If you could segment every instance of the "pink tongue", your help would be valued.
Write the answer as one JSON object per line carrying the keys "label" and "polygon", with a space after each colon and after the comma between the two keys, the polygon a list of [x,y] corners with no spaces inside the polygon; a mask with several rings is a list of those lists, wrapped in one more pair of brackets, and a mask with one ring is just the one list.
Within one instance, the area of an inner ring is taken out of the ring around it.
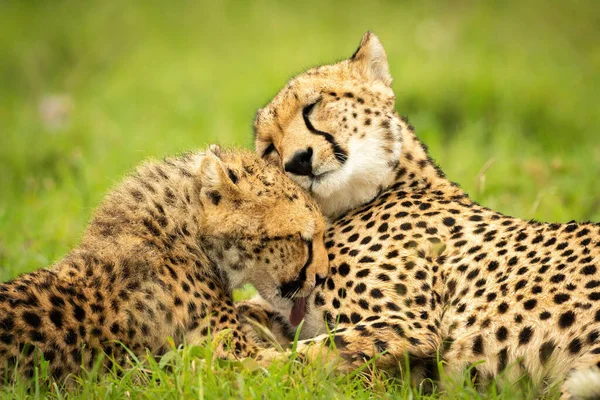
{"label": "pink tongue", "polygon": [[293,326],[298,326],[304,317],[306,312],[306,298],[298,298],[294,303],[289,317],[290,321]]}

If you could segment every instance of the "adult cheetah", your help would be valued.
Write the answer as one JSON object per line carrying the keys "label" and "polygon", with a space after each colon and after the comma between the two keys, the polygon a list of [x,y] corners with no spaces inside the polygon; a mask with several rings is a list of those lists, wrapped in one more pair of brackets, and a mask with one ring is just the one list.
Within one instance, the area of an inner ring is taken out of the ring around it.
{"label": "adult cheetah", "polygon": [[[386,54],[377,36],[367,32],[353,57],[333,65],[315,67],[291,80],[268,105],[258,111],[255,121],[256,150],[262,157],[275,160],[288,175],[312,194],[327,215],[336,219],[326,235],[331,272],[310,296],[301,337],[324,341],[326,326],[336,327],[334,340],[344,368],[353,368],[377,355],[376,363],[383,368],[395,368],[407,358],[426,364],[440,356],[448,377],[457,377],[468,367],[483,359],[475,368],[478,381],[485,382],[503,372],[510,380],[526,372],[537,384],[551,384],[568,378],[563,386],[563,398],[585,396],[580,378],[594,378],[596,396],[600,394],[600,225],[589,223],[548,224],[509,217],[476,204],[455,184],[446,179],[408,123],[397,115]],[[321,356],[321,349],[301,344],[309,358]]]}
{"label": "adult cheetah", "polygon": [[22,373],[31,375],[38,354],[48,361],[51,374],[58,379],[92,365],[96,354],[106,353],[105,366],[124,362],[128,353],[121,343],[137,355],[143,355],[147,349],[157,356],[169,349],[168,337],[176,343],[200,344],[212,333],[228,331],[216,350],[218,357],[256,357],[266,362],[273,356],[273,349],[261,349],[253,327],[245,318],[253,317],[266,324],[273,317],[278,326],[286,325],[276,314],[253,309],[251,304],[242,304],[236,311],[230,290],[244,283],[252,283],[261,295],[275,304],[284,305],[308,294],[314,287],[317,274],[325,275],[328,264],[323,235],[325,225],[317,204],[278,169],[248,151],[222,151],[214,145],[210,150],[144,164],[107,196],[94,215],[79,246],[52,267],[23,275],[0,286],[0,377],[12,372],[18,360]]}

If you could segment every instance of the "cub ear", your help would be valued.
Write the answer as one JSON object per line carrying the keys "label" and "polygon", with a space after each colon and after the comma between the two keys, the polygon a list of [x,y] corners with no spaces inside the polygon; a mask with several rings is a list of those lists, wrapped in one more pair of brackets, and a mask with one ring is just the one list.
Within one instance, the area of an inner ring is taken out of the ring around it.
{"label": "cub ear", "polygon": [[389,69],[389,66],[385,50],[383,46],[376,35],[369,31],[367,31],[362,38],[360,45],[350,59],[351,64],[367,79],[371,81],[379,81],[391,87],[392,79]]}
{"label": "cub ear", "polygon": [[221,159],[221,148],[217,145],[210,145],[200,163],[198,172],[202,186],[202,189],[230,192],[237,190],[237,188],[231,177],[232,174],[227,166]]}

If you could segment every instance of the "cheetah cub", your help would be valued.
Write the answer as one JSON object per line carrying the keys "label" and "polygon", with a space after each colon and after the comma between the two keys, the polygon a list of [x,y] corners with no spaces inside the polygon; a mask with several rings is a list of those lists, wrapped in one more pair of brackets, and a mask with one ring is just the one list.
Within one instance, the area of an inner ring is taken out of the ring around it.
{"label": "cheetah cub", "polygon": [[[222,151],[214,145],[210,150],[144,164],[108,195],[95,213],[79,246],[50,268],[23,275],[0,286],[0,376],[13,370],[18,358],[22,373],[31,375],[36,355],[43,354],[55,378],[78,372],[81,365],[90,367],[97,353],[106,353],[106,366],[126,361],[127,352],[118,341],[139,356],[147,349],[157,356],[168,349],[168,338],[172,337],[176,344],[200,344],[210,335],[226,330],[226,337],[217,349],[217,355],[225,358],[252,357],[268,361],[272,350],[263,350],[246,318],[253,317],[266,324],[275,314],[252,309],[252,304],[243,304],[238,311],[232,301],[231,289],[246,283],[252,283],[261,295],[272,303],[290,307],[301,315],[303,300],[314,288],[317,275],[326,275],[328,262],[323,240],[324,224],[318,206],[277,168],[246,151]],[[285,325],[279,316],[277,326]]]}
{"label": "cheetah cub", "polygon": [[[318,342],[328,340],[327,329],[337,328],[334,339],[342,368],[354,368],[374,357],[381,368],[396,369],[408,358],[412,361],[411,376],[420,368],[423,374],[437,380],[437,357],[443,362],[446,377],[460,379],[467,368],[482,385],[499,376],[512,382],[525,373],[542,387],[563,382],[563,398],[600,398],[600,224],[587,223],[541,223],[506,216],[476,204],[436,166],[411,126],[395,112],[395,95],[385,50],[377,37],[367,32],[356,52],[349,59],[311,69],[291,80],[255,117],[256,149],[259,154],[278,163],[289,176],[312,194],[326,214],[336,219],[325,236],[331,272],[309,297],[301,337]],[[301,342],[297,349],[312,358],[321,355],[316,347],[308,348]]]}

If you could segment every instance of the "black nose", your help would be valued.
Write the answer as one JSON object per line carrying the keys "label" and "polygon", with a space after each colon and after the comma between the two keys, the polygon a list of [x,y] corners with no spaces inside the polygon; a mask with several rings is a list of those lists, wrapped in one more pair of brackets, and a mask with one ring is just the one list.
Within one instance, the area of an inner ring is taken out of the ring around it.
{"label": "black nose", "polygon": [[311,147],[309,147],[305,150],[300,150],[296,152],[293,156],[291,160],[286,163],[284,168],[286,172],[289,172],[298,175],[304,176],[312,174],[312,159],[313,151]]}

